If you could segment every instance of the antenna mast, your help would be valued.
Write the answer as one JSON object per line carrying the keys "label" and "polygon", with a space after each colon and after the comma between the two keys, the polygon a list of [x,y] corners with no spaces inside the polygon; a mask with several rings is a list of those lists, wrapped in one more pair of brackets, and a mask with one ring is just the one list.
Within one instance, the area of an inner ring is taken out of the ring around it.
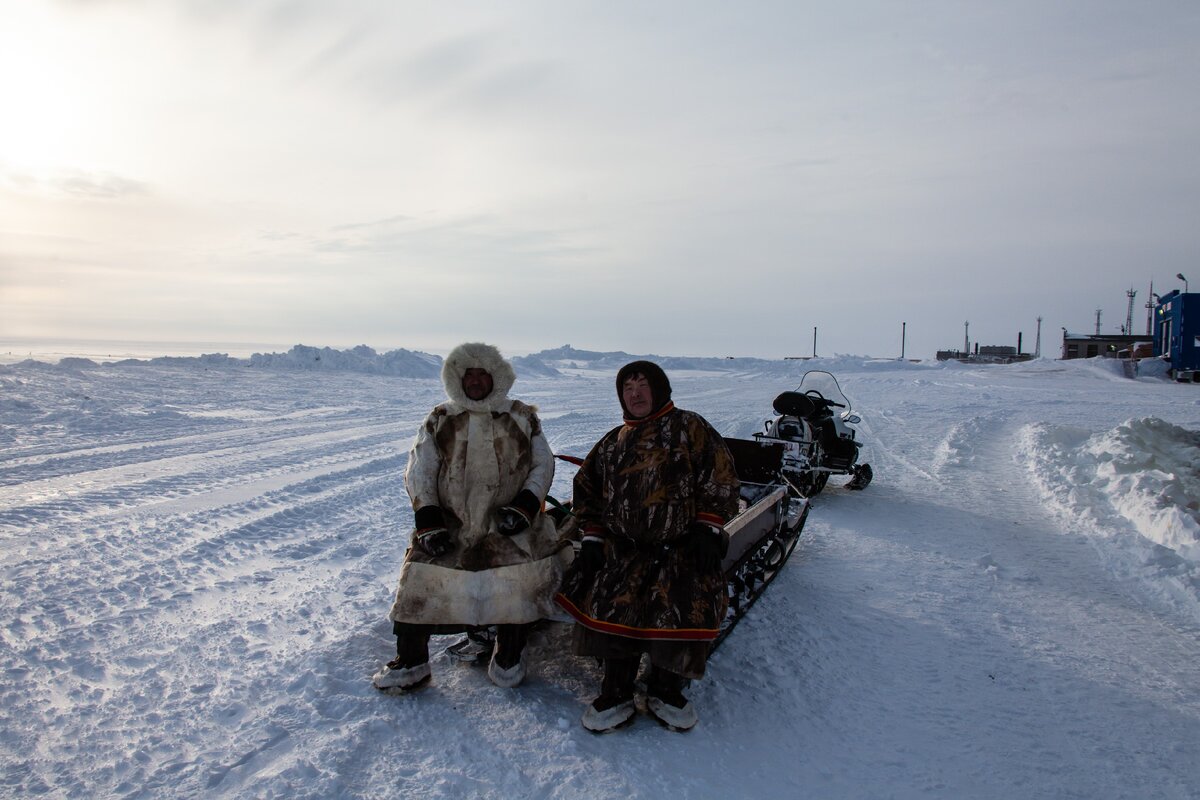
{"label": "antenna mast", "polygon": [[1041,358],[1040,344],[1041,332],[1041,324],[1043,319],[1040,315],[1037,319],[1037,330],[1035,344],[1035,349],[1034,358]]}
{"label": "antenna mast", "polygon": [[1127,292],[1128,301],[1126,322],[1124,331],[1126,335],[1132,335],[1132,323],[1135,297],[1137,292],[1131,287]]}
{"label": "antenna mast", "polygon": [[1146,332],[1147,336],[1151,336],[1153,331],[1153,313],[1155,305],[1154,301],[1153,282],[1151,280],[1149,293],[1145,307],[1147,310],[1147,319]]}
{"label": "antenna mast", "polygon": [[1102,309],[1097,309],[1096,314],[1095,335],[1098,336],[1101,334],[1101,323]]}

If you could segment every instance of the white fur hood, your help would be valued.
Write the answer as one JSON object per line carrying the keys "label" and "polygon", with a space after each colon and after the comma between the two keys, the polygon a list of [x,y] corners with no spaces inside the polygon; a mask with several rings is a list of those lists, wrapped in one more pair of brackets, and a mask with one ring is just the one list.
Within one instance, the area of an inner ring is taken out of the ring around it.
{"label": "white fur hood", "polygon": [[[508,411],[511,405],[508,394],[516,379],[515,371],[510,363],[503,358],[495,346],[483,343],[464,343],[453,349],[444,362],[442,370],[442,380],[447,396],[453,404],[468,411]],[[481,368],[492,376],[493,390],[489,395],[481,400],[472,400],[465,395],[462,386],[462,378],[469,368]]]}

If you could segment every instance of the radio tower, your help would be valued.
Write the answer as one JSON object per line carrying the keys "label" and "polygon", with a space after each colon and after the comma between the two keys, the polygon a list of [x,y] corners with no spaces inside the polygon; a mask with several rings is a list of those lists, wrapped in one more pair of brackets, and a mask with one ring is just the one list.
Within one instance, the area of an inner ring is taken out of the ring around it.
{"label": "radio tower", "polygon": [[1097,309],[1096,314],[1095,335],[1098,336],[1101,334],[1101,321],[1102,309]]}
{"label": "radio tower", "polygon": [[1145,307],[1147,310],[1147,323],[1146,332],[1147,336],[1151,336],[1153,331],[1153,313],[1155,305],[1153,287],[1153,283],[1151,280],[1149,293]]}
{"label": "radio tower", "polygon": [[1131,288],[1127,292],[1128,302],[1126,323],[1124,333],[1127,335],[1132,335],[1132,322],[1134,305],[1134,301],[1137,291]]}

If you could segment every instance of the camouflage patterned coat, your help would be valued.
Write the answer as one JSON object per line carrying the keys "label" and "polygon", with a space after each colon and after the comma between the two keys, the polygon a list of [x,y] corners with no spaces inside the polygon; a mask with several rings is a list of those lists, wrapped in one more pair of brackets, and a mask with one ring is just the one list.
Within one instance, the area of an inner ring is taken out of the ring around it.
{"label": "camouflage patterned coat", "polygon": [[603,537],[608,561],[592,578],[570,568],[556,601],[581,624],[592,631],[645,642],[707,643],[716,637],[728,603],[723,572],[700,573],[688,544],[692,524],[698,521],[720,526],[737,514],[738,484],[733,461],[720,435],[699,415],[668,405],[645,420],[629,421],[605,435],[593,448],[575,478],[573,505],[584,534]]}

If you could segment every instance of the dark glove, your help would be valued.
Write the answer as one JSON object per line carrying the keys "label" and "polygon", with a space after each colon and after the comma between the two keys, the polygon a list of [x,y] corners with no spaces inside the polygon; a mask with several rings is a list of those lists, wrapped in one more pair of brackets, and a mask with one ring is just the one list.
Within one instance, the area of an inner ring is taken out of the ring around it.
{"label": "dark glove", "polygon": [[720,571],[721,565],[728,548],[728,535],[724,532],[705,523],[695,522],[690,529],[690,548],[696,567],[702,572],[713,572]]}
{"label": "dark glove", "polygon": [[541,507],[540,501],[529,489],[521,491],[511,503],[500,508],[497,513],[497,529],[502,535],[513,536],[527,529]]}
{"label": "dark glove", "polygon": [[453,543],[449,531],[445,528],[435,528],[417,532],[414,537],[416,546],[429,555],[436,558],[449,553],[453,548]]}
{"label": "dark glove", "polygon": [[414,511],[416,530],[412,538],[415,546],[431,556],[436,557],[444,555],[453,549],[453,541],[445,524],[445,516],[443,510],[435,505],[428,505]]}
{"label": "dark glove", "polygon": [[607,556],[603,541],[597,538],[585,537],[575,558],[575,565],[582,574],[589,576],[593,575],[603,567],[607,560]]}

